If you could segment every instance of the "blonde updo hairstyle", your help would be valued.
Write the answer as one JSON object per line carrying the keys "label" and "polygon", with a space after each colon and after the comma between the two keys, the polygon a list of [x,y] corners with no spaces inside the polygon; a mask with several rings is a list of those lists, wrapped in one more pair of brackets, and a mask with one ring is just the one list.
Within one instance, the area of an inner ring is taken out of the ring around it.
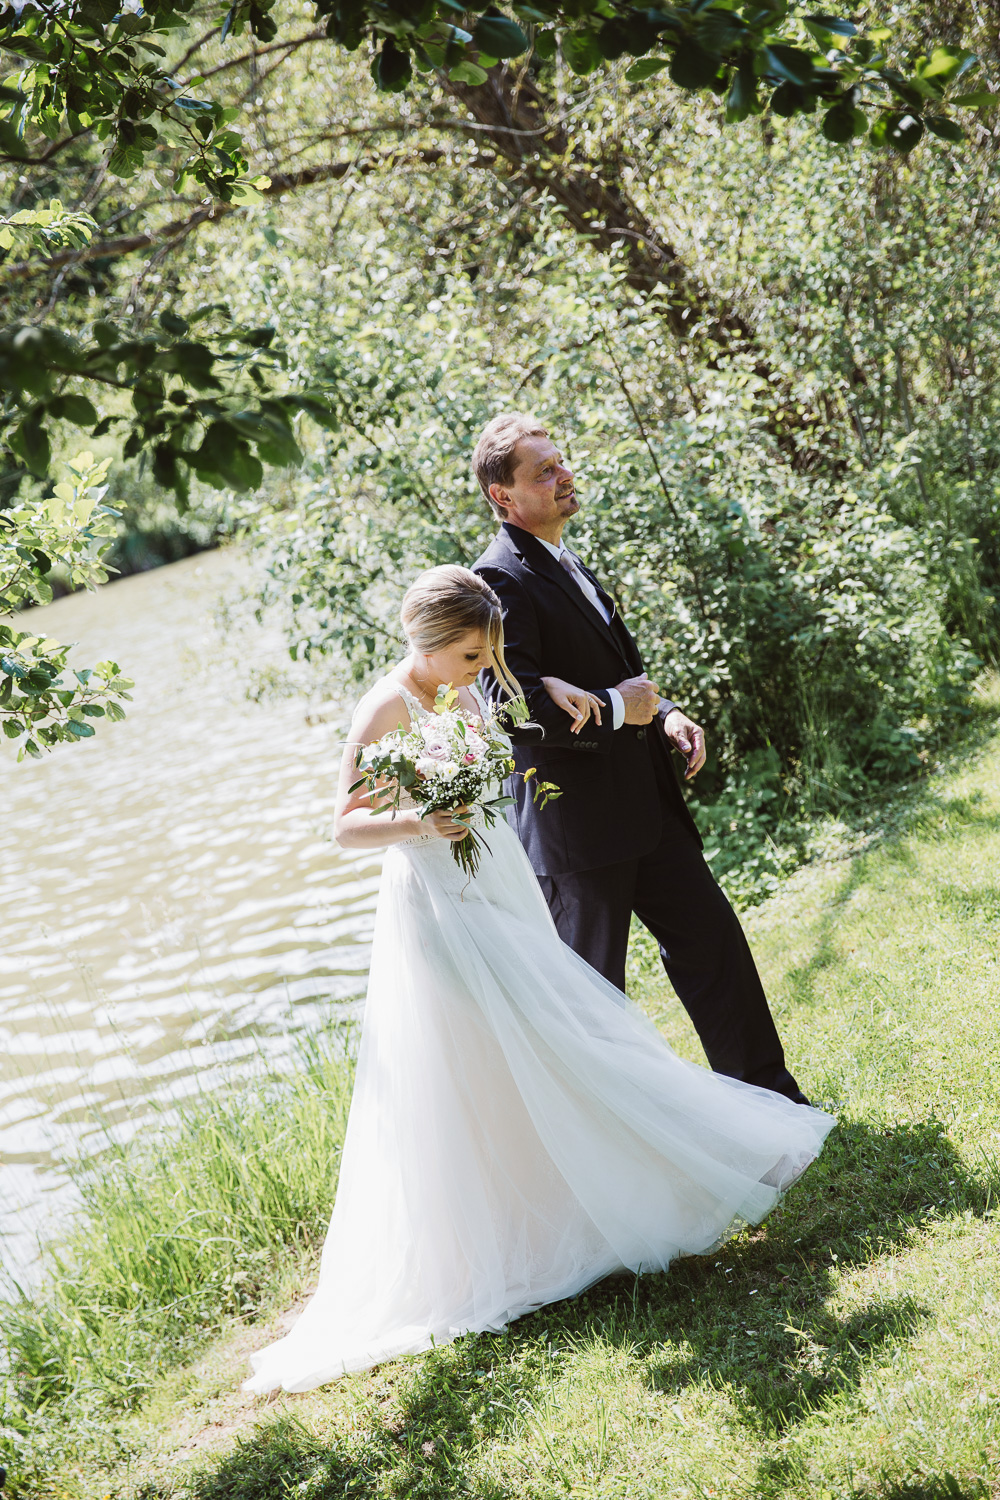
{"label": "blonde updo hairstyle", "polygon": [[432,655],[475,631],[481,631],[487,643],[491,666],[507,697],[521,697],[520,686],[509,670],[504,657],[502,611],[499,598],[486,582],[465,567],[449,564],[431,568],[417,577],[405,593],[399,615],[410,647],[425,655]]}

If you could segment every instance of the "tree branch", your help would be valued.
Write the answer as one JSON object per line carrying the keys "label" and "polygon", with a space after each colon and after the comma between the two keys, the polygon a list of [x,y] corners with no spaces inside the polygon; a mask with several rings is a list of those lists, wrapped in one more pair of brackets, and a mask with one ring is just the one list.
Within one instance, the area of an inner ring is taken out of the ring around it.
{"label": "tree branch", "polygon": [[[251,206],[247,204],[214,203],[200,208],[186,218],[173,220],[155,229],[113,239],[93,242],[85,247],[60,253],[41,261],[24,261],[0,268],[0,280],[23,277],[40,271],[53,272],[65,266],[99,258],[117,258],[160,245],[176,245],[204,223],[222,218]],[[407,153],[387,152],[373,158],[320,164],[292,173],[272,175],[269,188],[262,190],[265,197],[276,197],[324,182],[340,180],[350,175],[370,175],[387,167],[434,167],[442,162],[454,161],[457,166],[492,169],[497,158],[485,153],[457,158],[442,149],[427,148]]]}
{"label": "tree branch", "polygon": [[[203,80],[274,52],[281,51],[291,52],[308,43],[328,39],[325,30],[317,30],[300,37],[270,44],[242,54],[237,57],[229,59],[194,75]],[[188,87],[191,79],[179,86],[183,88]]]}

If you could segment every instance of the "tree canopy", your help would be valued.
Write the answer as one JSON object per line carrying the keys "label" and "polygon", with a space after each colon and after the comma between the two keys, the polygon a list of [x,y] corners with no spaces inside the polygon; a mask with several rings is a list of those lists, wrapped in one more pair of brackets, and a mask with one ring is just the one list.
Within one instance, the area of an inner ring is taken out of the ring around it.
{"label": "tree canopy", "polygon": [[[505,158],[521,164],[573,155],[564,125],[550,119],[544,77],[557,59],[581,78],[625,56],[635,58],[623,76],[637,88],[664,71],[678,89],[718,95],[720,115],[731,124],[755,115],[816,114],[826,139],[843,145],[863,135],[876,146],[908,154],[927,131],[942,141],[962,141],[960,116],[995,104],[994,93],[968,85],[978,59],[969,48],[946,43],[897,59],[886,27],[861,28],[842,16],[806,12],[777,0],[765,4],[712,0],[644,10],[610,0],[524,0],[507,15],[494,6],[471,10],[453,0],[388,5],[382,0],[319,0],[306,33],[297,9],[252,0],[213,14],[190,0],[75,0],[71,5],[28,0],[0,14],[0,45],[16,68],[2,85],[9,116],[0,122],[0,160],[17,167],[19,178],[45,177],[84,140],[99,144],[102,172],[129,180],[146,165],[171,176],[174,193],[203,195],[193,220],[291,185],[254,171],[239,124],[245,104],[220,98],[212,83],[235,64],[231,56],[199,72],[198,55],[210,40],[231,48],[249,43],[255,61],[323,40],[340,49],[370,48],[372,79],[383,93],[449,92],[488,132]],[[94,405],[101,392],[132,394],[125,454],[149,450],[158,481],[184,498],[191,473],[211,484],[245,491],[261,483],[262,463],[290,464],[300,457],[292,430],[299,410],[326,421],[323,403],[310,392],[273,391],[264,377],[281,359],[264,327],[213,330],[211,304],[186,318],[168,312],[138,340],[102,319],[80,340],[48,316],[0,331],[0,380],[8,395],[0,441],[15,473],[48,474],[52,423],[72,422],[98,437],[115,418]],[[24,208],[0,224],[11,276],[10,252],[19,240],[54,263],[62,246],[71,262],[97,228],[87,214],[54,201]],[[580,231],[636,236],[619,185],[569,170],[559,177],[566,210]],[[632,244],[633,278],[652,285],[662,280],[665,257],[641,229]],[[689,316],[691,291],[676,277],[671,299],[675,321]],[[744,335],[739,318],[717,321],[712,333],[725,341]],[[189,40],[191,29],[208,21],[202,35]]]}

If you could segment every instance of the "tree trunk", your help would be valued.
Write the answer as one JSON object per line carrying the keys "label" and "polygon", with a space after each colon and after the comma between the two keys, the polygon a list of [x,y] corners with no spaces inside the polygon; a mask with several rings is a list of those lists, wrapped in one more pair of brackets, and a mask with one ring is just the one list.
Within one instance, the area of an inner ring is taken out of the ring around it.
{"label": "tree trunk", "polygon": [[660,287],[670,294],[661,303],[666,321],[677,338],[692,339],[694,327],[729,353],[739,349],[755,352],[755,331],[738,310],[715,303],[694,285],[678,253],[647,220],[621,184],[611,181],[580,154],[561,123],[551,123],[552,108],[531,78],[501,64],[491,69],[487,83],[474,87],[441,78],[444,86],[465,106],[504,161],[514,167],[526,181],[546,191],[561,204],[572,227],[604,251],[624,247],[628,285],[643,294]]}
{"label": "tree trunk", "polygon": [[441,78],[442,85],[469,111],[496,154],[495,172],[505,163],[527,182],[551,195],[563,208],[572,226],[601,250],[624,249],[628,285],[642,294],[661,288],[668,294],[656,303],[673,335],[686,343],[713,369],[735,354],[749,357],[754,374],[768,383],[778,400],[767,408],[764,424],[793,468],[801,473],[822,466],[835,473],[843,467],[836,438],[828,438],[821,448],[815,431],[817,422],[829,432],[829,423],[820,410],[803,410],[784,378],[775,371],[751,322],[736,308],[719,301],[696,284],[675,248],[648,221],[623,186],[583,155],[560,121],[553,121],[553,108],[528,73],[500,63],[490,70],[487,83],[474,87]]}

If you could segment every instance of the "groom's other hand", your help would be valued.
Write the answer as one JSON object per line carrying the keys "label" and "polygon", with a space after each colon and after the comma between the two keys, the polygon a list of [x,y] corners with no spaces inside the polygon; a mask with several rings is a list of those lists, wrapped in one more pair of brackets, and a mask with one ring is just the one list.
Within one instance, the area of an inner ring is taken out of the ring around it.
{"label": "groom's other hand", "polygon": [[679,708],[674,708],[662,717],[664,733],[669,742],[684,756],[686,761],[685,780],[693,778],[705,763],[706,757],[705,737],[703,729],[691,720]]}
{"label": "groom's other hand", "polygon": [[645,672],[639,676],[624,680],[616,685],[616,689],[622,696],[624,707],[624,723],[628,724],[645,725],[650,723],[656,715],[660,700],[660,695],[656,686],[649,680]]}

